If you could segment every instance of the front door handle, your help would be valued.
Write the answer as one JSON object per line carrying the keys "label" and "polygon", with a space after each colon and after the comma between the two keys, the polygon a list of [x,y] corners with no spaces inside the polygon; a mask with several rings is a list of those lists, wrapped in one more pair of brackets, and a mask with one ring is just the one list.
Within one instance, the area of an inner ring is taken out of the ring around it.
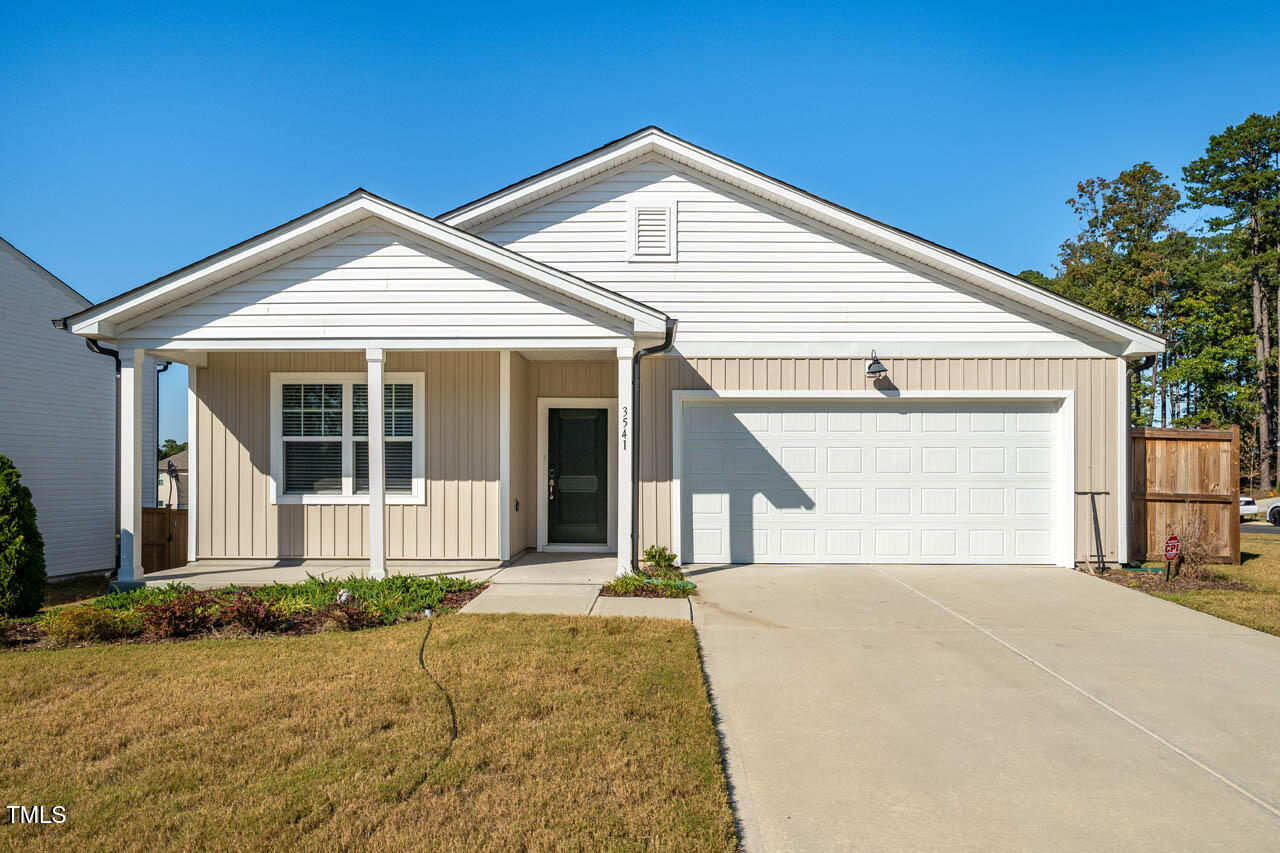
{"label": "front door handle", "polygon": [[548,500],[554,500],[555,494],[555,485],[556,481],[555,472],[550,472],[548,479]]}

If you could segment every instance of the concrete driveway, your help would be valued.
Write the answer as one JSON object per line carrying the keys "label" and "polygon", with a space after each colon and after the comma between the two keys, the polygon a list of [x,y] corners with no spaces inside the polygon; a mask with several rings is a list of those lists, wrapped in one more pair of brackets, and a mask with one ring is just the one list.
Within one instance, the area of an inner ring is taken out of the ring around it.
{"label": "concrete driveway", "polygon": [[1064,569],[1008,567],[804,567],[742,566],[688,571],[701,588],[694,611],[725,744],[731,784],[747,850],[1280,850],[1280,640]]}

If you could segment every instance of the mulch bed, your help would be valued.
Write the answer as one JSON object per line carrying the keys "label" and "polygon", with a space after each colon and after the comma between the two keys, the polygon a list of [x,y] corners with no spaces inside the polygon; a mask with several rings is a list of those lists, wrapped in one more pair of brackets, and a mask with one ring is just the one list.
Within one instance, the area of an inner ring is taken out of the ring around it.
{"label": "mulch bed", "polygon": [[1175,576],[1166,583],[1163,572],[1111,569],[1099,576],[1103,579],[1114,583],[1148,592],[1175,593],[1209,589],[1240,590],[1247,591],[1253,589],[1247,583],[1217,576],[1195,579],[1182,575]]}
{"label": "mulch bed", "polygon": [[613,591],[607,586],[602,587],[600,593],[600,597],[628,597],[651,598],[667,598],[672,597],[665,594],[663,588],[655,585],[646,584],[636,590],[628,593],[618,593]]}
{"label": "mulch bed", "polygon": [[[160,644],[184,642],[203,639],[231,639],[300,636],[338,630],[324,613],[294,615],[282,630],[255,634],[235,626],[222,626],[210,631],[183,637],[158,638],[145,633],[134,636],[80,645]],[[49,640],[40,621],[0,621],[0,649],[21,650],[56,648],[61,647]],[[486,589],[487,583],[470,590],[446,593],[438,613],[456,612]],[[419,614],[409,618],[402,617],[401,621],[421,621],[424,617]]]}

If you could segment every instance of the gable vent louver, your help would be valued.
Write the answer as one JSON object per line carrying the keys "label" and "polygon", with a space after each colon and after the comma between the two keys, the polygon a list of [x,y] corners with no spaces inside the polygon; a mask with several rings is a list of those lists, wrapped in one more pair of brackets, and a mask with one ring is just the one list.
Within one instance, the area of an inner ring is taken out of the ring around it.
{"label": "gable vent louver", "polygon": [[674,260],[675,252],[675,204],[649,204],[635,204],[631,207],[629,245],[629,256],[631,260]]}

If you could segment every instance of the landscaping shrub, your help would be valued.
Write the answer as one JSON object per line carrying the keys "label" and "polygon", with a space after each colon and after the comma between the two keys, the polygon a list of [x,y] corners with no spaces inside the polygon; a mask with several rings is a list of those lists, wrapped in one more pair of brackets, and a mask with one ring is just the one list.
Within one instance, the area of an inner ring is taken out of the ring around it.
{"label": "landscaping shrub", "polygon": [[632,574],[627,574],[620,576],[605,584],[606,589],[611,595],[624,596],[631,595],[639,591],[644,585],[644,579],[640,576]]}
{"label": "landscaping shrub", "polygon": [[0,455],[0,615],[23,617],[35,614],[43,604],[45,596],[46,574],[43,540],[36,523],[36,512],[30,490],[22,484],[20,473],[8,457]]}
{"label": "landscaping shrub", "polygon": [[109,610],[89,605],[76,605],[55,610],[45,621],[46,631],[50,639],[61,645],[108,640],[138,634],[142,629],[142,621],[136,614]]}
{"label": "landscaping shrub", "polygon": [[141,604],[138,608],[146,631],[151,635],[162,638],[184,637],[210,630],[214,625],[218,607],[208,594],[187,587],[167,600]]}
{"label": "landscaping shrub", "polygon": [[656,577],[673,576],[682,577],[675,565],[677,556],[665,546],[650,546],[644,551],[643,558],[650,565],[649,574]]}
{"label": "landscaping shrub", "polygon": [[222,606],[220,614],[222,623],[237,625],[255,634],[280,630],[288,621],[280,607],[273,602],[263,600],[255,596],[248,589],[240,589],[234,599]]}
{"label": "landscaping shrub", "polygon": [[1184,508],[1184,521],[1179,535],[1181,543],[1177,574],[1196,581],[1205,580],[1213,574],[1209,569],[1211,536],[1205,518],[1188,504]]}
{"label": "landscaping shrub", "polygon": [[326,606],[323,612],[333,626],[342,630],[353,631],[372,626],[382,621],[378,616],[366,610],[364,606],[357,601],[342,603],[335,601]]}

